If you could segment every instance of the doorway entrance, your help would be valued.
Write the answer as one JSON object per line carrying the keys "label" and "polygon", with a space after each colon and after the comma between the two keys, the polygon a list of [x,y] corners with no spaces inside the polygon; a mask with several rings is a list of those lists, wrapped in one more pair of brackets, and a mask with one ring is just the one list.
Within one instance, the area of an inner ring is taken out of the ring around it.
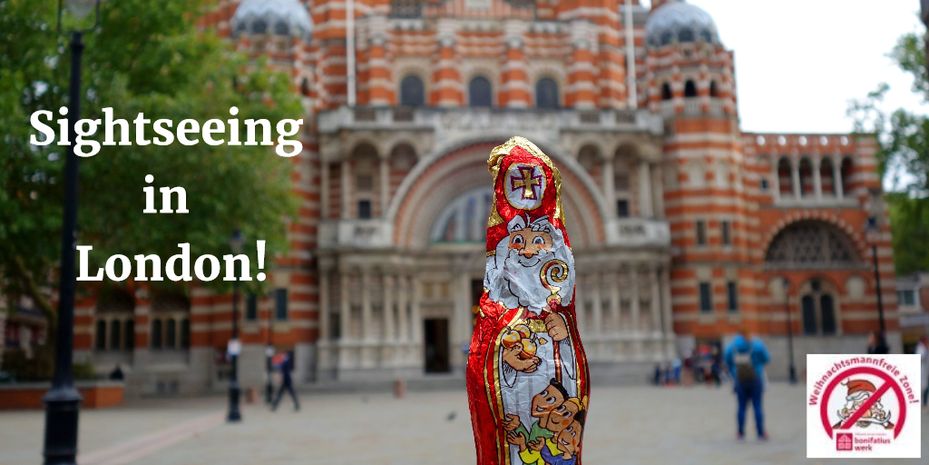
{"label": "doorway entrance", "polygon": [[450,371],[449,348],[449,332],[448,330],[449,322],[448,318],[424,319],[424,335],[425,373],[445,373]]}

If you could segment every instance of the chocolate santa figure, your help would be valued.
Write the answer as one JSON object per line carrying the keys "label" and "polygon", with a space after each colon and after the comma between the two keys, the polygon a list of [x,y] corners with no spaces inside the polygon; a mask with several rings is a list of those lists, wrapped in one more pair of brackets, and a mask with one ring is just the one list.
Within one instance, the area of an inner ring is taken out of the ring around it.
{"label": "chocolate santa figure", "polygon": [[478,465],[580,464],[581,442],[586,418],[589,389],[586,357],[578,334],[574,306],[575,280],[574,260],[564,223],[560,174],[549,158],[524,137],[514,137],[492,151],[488,163],[494,185],[494,199],[488,224],[484,291],[471,343],[466,376]]}

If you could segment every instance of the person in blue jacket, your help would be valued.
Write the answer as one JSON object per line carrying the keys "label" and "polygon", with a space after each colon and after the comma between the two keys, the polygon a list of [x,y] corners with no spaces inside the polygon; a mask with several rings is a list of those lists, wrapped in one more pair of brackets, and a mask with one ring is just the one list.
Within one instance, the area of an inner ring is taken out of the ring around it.
{"label": "person in blue jacket", "polygon": [[764,367],[770,360],[770,356],[763,342],[758,337],[751,337],[747,330],[741,328],[738,334],[725,351],[725,361],[735,382],[735,392],[737,396],[738,406],[737,414],[738,432],[737,436],[739,440],[744,439],[744,426],[747,405],[750,399],[754,413],[758,438],[762,440],[767,439],[763,418],[762,397],[764,386]]}

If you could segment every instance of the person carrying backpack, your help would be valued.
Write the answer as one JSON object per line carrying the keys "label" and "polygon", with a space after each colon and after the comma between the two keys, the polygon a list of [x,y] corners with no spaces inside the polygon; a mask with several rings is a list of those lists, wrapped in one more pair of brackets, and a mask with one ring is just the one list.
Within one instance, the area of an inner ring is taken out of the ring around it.
{"label": "person carrying backpack", "polygon": [[763,342],[758,338],[750,337],[748,331],[741,328],[734,340],[727,348],[725,354],[725,361],[735,382],[735,392],[737,396],[738,406],[737,415],[738,431],[737,438],[740,440],[744,439],[744,427],[747,404],[751,401],[754,413],[758,438],[765,441],[768,437],[764,428],[762,403],[764,367],[770,360],[770,356]]}

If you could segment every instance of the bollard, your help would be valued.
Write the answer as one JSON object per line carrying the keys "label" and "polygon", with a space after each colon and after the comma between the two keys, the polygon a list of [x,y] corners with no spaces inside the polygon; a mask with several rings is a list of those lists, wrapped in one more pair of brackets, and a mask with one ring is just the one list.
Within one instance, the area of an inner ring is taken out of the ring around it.
{"label": "bollard", "polygon": [[396,379],[394,383],[394,393],[396,398],[403,398],[405,394],[405,381],[402,379]]}

